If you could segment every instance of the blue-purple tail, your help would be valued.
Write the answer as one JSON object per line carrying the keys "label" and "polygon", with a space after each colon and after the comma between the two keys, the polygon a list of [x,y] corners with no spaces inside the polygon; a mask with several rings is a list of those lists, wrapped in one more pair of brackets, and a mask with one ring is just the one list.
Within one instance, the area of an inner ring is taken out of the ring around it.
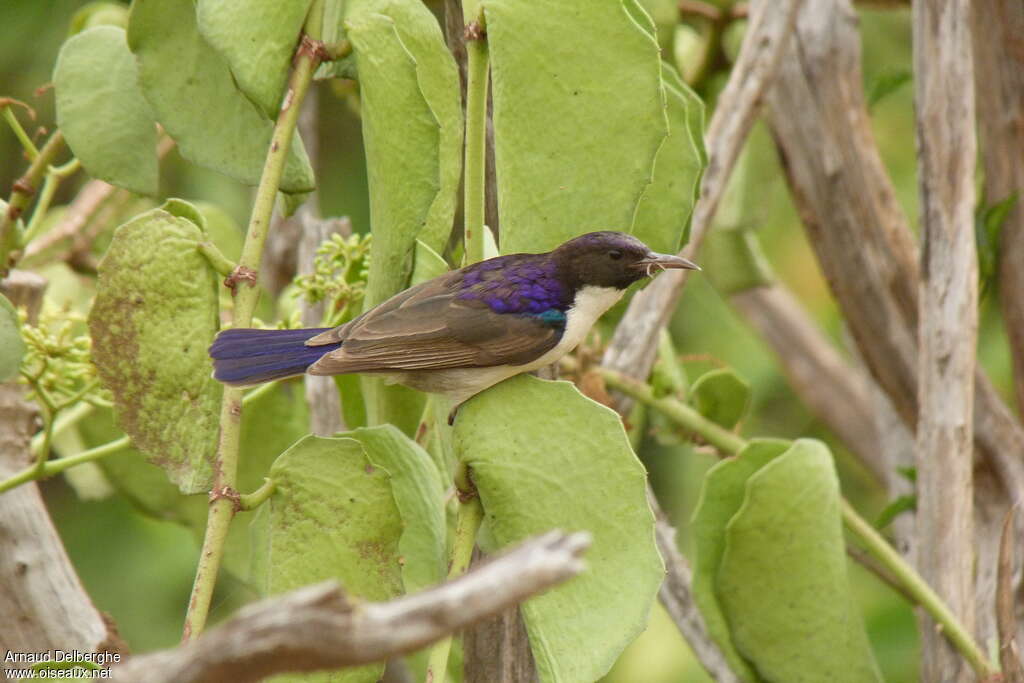
{"label": "blue-purple tail", "polygon": [[305,341],[331,328],[321,328],[266,330],[239,328],[220,332],[209,349],[209,354],[214,361],[214,378],[226,384],[238,386],[262,383],[304,373],[307,368],[327,353],[340,347],[341,343],[313,346],[306,346]]}

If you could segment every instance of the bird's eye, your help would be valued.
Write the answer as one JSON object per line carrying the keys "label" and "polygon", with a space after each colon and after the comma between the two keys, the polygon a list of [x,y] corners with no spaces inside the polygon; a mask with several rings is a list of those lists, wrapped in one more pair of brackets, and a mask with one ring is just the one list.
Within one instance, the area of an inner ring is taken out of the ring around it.
{"label": "bird's eye", "polygon": [[614,260],[618,260],[622,258],[623,252],[619,250],[612,250],[607,253],[609,257]]}

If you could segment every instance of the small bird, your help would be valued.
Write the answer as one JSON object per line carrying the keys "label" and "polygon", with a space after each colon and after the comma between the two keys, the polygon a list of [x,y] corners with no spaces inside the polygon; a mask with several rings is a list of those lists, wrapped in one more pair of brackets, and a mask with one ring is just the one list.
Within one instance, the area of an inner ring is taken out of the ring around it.
{"label": "small bird", "polygon": [[417,390],[446,395],[456,408],[470,397],[512,376],[554,363],[580,343],[597,319],[619,300],[631,284],[666,268],[698,269],[697,265],[679,256],[655,253],[639,240],[622,232],[604,231],[581,235],[546,253],[501,255],[445,274],[401,292],[339,327],[277,330],[229,329],[221,332],[210,347],[215,379],[232,386],[256,384],[299,374],[330,375],[353,373],[376,373]]}

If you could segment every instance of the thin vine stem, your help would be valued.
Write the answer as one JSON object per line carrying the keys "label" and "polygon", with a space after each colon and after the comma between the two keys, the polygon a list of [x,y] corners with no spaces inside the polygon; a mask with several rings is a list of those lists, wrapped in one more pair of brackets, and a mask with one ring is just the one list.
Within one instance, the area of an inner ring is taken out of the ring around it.
{"label": "thin vine stem", "polygon": [[[878,532],[872,525],[862,518],[845,498],[841,498],[841,512],[844,525],[872,556],[895,577],[904,589],[941,627],[946,637],[983,680],[997,672],[969,633],[928,584]],[[748,444],[745,440],[705,418],[692,408],[672,398],[657,398],[649,386],[607,368],[597,368],[607,385],[657,410],[682,427],[698,435],[724,453],[735,456]],[[564,365],[575,370],[575,362],[570,360]]]}
{"label": "thin vine stem", "polygon": [[22,147],[30,162],[34,161],[40,152],[22,126],[9,103],[2,106],[3,116],[8,123]]}
{"label": "thin vine stem", "polygon": [[[229,279],[237,284],[233,318],[234,327],[250,327],[259,293],[255,283],[276,197],[295,130],[301,105],[323,53],[319,42],[324,0],[315,0],[310,8],[303,37],[297,50],[295,63],[274,129],[256,195],[239,264]],[[183,642],[200,635],[205,626],[230,524],[240,506],[237,484],[243,393],[240,388],[224,387],[220,417],[220,433],[216,458],[215,475],[204,540],[183,628]]]}
{"label": "thin vine stem", "polygon": [[[455,484],[459,505],[447,579],[451,580],[465,573],[470,565],[478,531],[482,523],[484,511],[477,492],[471,480],[468,466],[460,460],[455,475]],[[446,682],[446,672],[453,637],[449,636],[435,643],[429,651],[426,675],[426,682]]]}
{"label": "thin vine stem", "polygon": [[54,460],[46,460],[40,465],[34,464],[13,475],[0,483],[0,494],[30,481],[44,479],[79,465],[98,460],[126,449],[130,446],[130,440],[128,436],[123,436],[115,440],[81,452],[75,455]]}
{"label": "thin vine stem", "polygon": [[464,209],[465,263],[473,263],[484,259],[485,201],[485,164],[488,90],[489,76],[489,52],[485,31],[484,16],[478,2],[465,2],[464,7],[466,26],[467,72],[465,152]]}
{"label": "thin vine stem", "polygon": [[42,178],[65,145],[61,131],[57,130],[50,137],[31,163],[25,174],[15,182],[8,203],[7,210],[0,213],[0,277],[6,276],[11,253],[19,241],[17,221],[30,202]]}

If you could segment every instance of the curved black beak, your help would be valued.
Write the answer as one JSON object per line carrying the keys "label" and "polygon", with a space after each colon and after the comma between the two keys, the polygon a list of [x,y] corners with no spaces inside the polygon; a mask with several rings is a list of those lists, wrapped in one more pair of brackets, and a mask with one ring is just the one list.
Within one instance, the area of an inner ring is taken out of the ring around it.
{"label": "curved black beak", "polygon": [[652,252],[645,258],[631,265],[636,268],[647,270],[649,274],[653,268],[663,269],[679,269],[702,270],[699,266],[691,261],[682,257],[676,255],[662,254]]}

